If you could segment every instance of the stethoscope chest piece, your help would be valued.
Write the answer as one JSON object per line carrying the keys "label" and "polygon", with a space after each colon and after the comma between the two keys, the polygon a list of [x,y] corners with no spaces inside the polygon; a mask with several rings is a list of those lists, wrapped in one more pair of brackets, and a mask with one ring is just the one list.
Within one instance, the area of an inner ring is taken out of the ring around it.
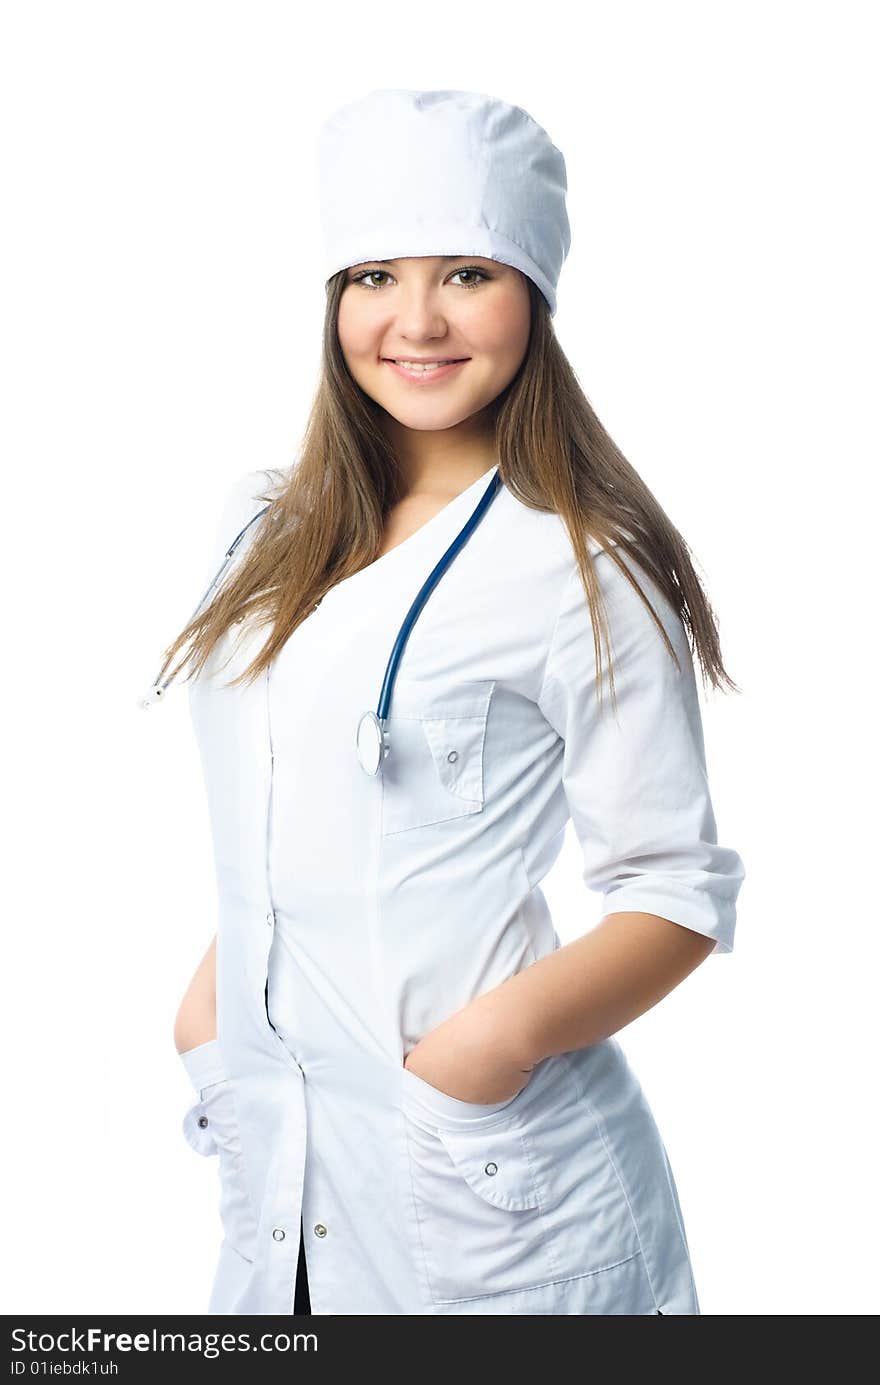
{"label": "stethoscope chest piece", "polygon": [[375,711],[370,710],[363,713],[358,724],[357,737],[357,752],[360,763],[365,772],[373,776],[378,775],[389,748],[389,741],[383,725]]}

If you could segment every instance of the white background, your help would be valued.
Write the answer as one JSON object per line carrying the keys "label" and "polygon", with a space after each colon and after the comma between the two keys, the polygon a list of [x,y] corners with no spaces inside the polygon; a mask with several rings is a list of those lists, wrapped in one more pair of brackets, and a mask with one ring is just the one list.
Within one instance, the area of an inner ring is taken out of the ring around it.
{"label": "white background", "polygon": [[[4,1312],[203,1312],[219,1240],[216,1167],[185,1144],[179,1125],[193,1094],[171,1039],[179,998],[214,932],[215,891],[207,813],[183,687],[148,714],[136,702],[205,586],[222,496],[244,471],[292,462],[317,380],[323,304],[312,159],[317,126],[333,107],[379,86],[487,91],[528,109],[566,155],[573,243],[560,280],[556,333],[597,413],[690,544],[719,617],[724,657],[743,693],[703,695],[707,752],[720,838],[747,863],[734,953],[714,956],[669,997],[618,1035],[648,1094],[675,1169],[704,1315],[876,1314],[878,981],[876,659],[878,218],[875,6],[844,3],[485,4],[478,8],[162,0],[28,4],[2,8],[2,289],[4,654],[3,1221]],[[564,942],[597,920],[601,902],[582,885],[572,836],[545,887]]]}

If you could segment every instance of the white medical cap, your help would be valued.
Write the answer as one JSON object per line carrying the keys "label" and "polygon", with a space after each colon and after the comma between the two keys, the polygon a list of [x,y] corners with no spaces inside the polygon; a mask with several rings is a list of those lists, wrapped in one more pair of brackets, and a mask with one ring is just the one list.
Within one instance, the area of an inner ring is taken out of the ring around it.
{"label": "white medical cap", "polygon": [[536,282],[554,315],[558,277],[571,243],[565,200],[567,183],[564,159],[541,126],[521,108],[480,93],[443,90],[377,90],[334,111],[321,126],[318,137],[318,198],[323,240],[325,279],[342,269],[368,260],[437,255],[485,257],[512,265]]}

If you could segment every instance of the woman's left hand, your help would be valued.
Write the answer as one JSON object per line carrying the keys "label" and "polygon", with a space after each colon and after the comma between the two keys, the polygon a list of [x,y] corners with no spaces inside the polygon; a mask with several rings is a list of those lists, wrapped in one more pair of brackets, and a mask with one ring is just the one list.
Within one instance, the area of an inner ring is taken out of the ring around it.
{"label": "woman's left hand", "polygon": [[511,1099],[526,1085],[537,1060],[531,1060],[517,1049],[516,1030],[493,1023],[493,1014],[485,1007],[473,1002],[427,1033],[410,1051],[403,1062],[405,1067],[433,1087],[457,1099],[477,1104],[490,1104]]}

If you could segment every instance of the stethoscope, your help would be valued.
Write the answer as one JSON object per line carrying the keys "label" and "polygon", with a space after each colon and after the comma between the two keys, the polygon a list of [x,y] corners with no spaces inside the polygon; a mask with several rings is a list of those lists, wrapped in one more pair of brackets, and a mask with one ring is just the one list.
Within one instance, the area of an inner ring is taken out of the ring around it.
{"label": "stethoscope", "polygon": [[379,775],[384,758],[389,754],[390,744],[386,725],[394,681],[403,651],[417,619],[430,595],[451,563],[467,542],[498,493],[502,485],[500,473],[496,471],[471,515],[423,584],[411,606],[399,630],[387,664],[376,712],[370,710],[362,713],[357,730],[357,754],[362,767],[371,776]]}
{"label": "stethoscope", "polygon": [[[394,682],[405,647],[414,626],[429,597],[450,565],[472,535],[500,490],[502,483],[500,473],[496,470],[471,515],[424,582],[405,617],[396,638],[387,663],[377,708],[363,713],[357,727],[357,751],[359,762],[366,773],[375,777],[380,773],[383,761],[390,751],[390,741],[386,727]],[[233,556],[235,550],[249,528],[270,507],[266,506],[255,514],[239,532],[226,552],[221,565],[189,619],[194,619],[216,587]],[[172,678],[161,679],[167,665],[163,665],[146,694],[140,700],[139,705],[147,709],[163,698]]]}

